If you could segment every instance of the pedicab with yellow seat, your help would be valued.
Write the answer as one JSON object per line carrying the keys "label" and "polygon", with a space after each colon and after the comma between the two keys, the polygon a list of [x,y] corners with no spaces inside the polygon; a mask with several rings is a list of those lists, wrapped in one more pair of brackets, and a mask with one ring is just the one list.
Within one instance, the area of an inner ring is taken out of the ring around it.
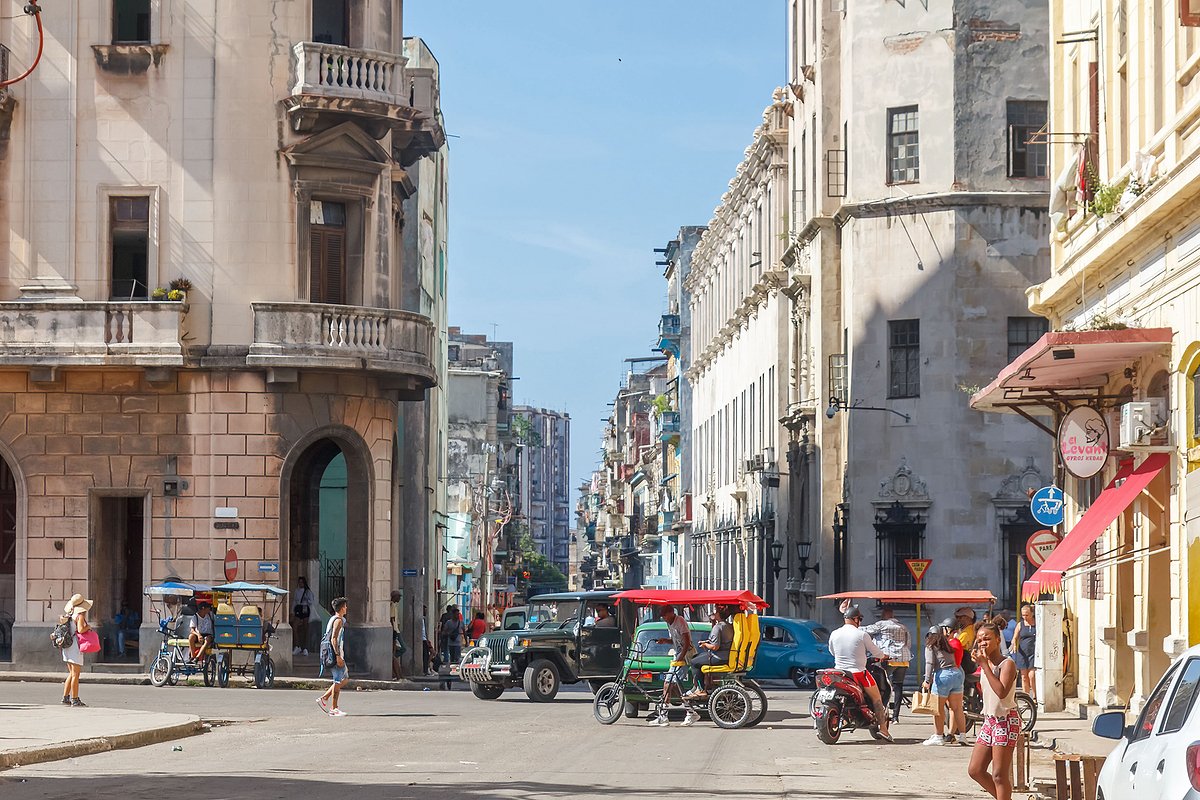
{"label": "pedicab with yellow seat", "polygon": [[[737,608],[730,620],[734,630],[728,664],[703,666],[702,673],[713,676],[716,683],[699,709],[721,728],[730,729],[755,726],[764,719],[767,711],[767,698],[761,687],[746,675],[753,666],[761,636],[758,613],[769,604],[749,591],[652,590],[629,590],[613,595],[612,600],[646,608],[673,605],[679,613],[686,608],[697,609],[709,605]],[[618,678],[597,689],[593,704],[594,716],[603,724],[612,724],[623,714],[628,717],[635,717],[640,707],[654,705],[661,714],[668,706],[663,684],[664,675],[675,657],[654,649],[654,642],[665,633],[661,622],[645,622],[638,626]],[[684,691],[691,686],[690,673],[679,688]]]}
{"label": "pedicab with yellow seat", "polygon": [[275,676],[273,661],[270,654],[270,638],[277,629],[281,598],[288,597],[288,591],[276,586],[238,581],[214,587],[212,591],[216,607],[214,626],[215,633],[216,677],[218,685],[223,688],[227,686],[231,674],[252,677],[255,688],[272,688]]}

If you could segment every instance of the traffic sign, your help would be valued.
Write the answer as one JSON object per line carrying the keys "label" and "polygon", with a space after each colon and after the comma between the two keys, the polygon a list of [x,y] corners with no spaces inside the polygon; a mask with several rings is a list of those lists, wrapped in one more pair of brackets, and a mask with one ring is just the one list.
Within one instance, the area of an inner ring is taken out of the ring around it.
{"label": "traffic sign", "polygon": [[932,563],[932,559],[925,558],[923,559],[905,559],[905,563],[918,587],[919,587],[927,570]]}
{"label": "traffic sign", "polygon": [[1058,535],[1049,530],[1042,530],[1031,535],[1027,542],[1026,556],[1032,566],[1036,568],[1041,566],[1060,541]]}
{"label": "traffic sign", "polygon": [[1038,524],[1049,527],[1063,523],[1065,506],[1063,491],[1057,487],[1052,485],[1040,489],[1031,496],[1030,510],[1034,519]]}
{"label": "traffic sign", "polygon": [[257,565],[259,572],[268,573],[277,573],[281,570],[278,562],[259,561]]}
{"label": "traffic sign", "polygon": [[229,548],[225,554],[224,567],[224,574],[227,581],[230,582],[235,581],[237,576],[239,563],[237,553],[233,548]]}
{"label": "traffic sign", "polygon": [[401,574],[404,577],[415,577],[419,575],[419,570],[414,568],[403,568]]}

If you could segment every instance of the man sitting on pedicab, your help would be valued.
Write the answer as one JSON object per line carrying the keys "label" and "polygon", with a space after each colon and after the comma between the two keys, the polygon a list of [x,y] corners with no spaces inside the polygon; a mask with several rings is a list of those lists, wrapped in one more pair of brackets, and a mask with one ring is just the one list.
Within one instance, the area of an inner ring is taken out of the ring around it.
{"label": "man sitting on pedicab", "polygon": [[189,639],[192,660],[196,662],[203,662],[214,642],[214,623],[210,605],[203,602],[198,605],[196,616],[192,618],[190,626]]}
{"label": "man sitting on pedicab", "polygon": [[704,666],[729,664],[733,639],[733,626],[729,620],[733,612],[729,607],[717,605],[709,614],[709,622],[713,625],[710,634],[706,641],[699,643],[699,653],[689,661],[694,679],[694,688],[684,699],[697,699],[705,696],[712,683],[712,677],[702,671]]}

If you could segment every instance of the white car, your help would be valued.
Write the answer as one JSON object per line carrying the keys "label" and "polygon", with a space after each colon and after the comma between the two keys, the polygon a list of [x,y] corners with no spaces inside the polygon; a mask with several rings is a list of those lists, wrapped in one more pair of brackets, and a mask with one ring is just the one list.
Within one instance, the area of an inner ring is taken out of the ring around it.
{"label": "white car", "polygon": [[1101,714],[1093,721],[1093,734],[1121,741],[1107,758],[1100,774],[1097,800],[1200,800],[1200,702],[1200,645],[1189,649],[1173,663],[1149,697],[1135,723],[1126,727],[1124,712],[1117,711]]}

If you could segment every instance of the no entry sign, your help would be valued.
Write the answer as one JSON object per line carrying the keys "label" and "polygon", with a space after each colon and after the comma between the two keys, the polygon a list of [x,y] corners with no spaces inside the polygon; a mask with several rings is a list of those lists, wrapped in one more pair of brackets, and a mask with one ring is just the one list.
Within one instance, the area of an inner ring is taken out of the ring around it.
{"label": "no entry sign", "polygon": [[1041,566],[1060,541],[1059,537],[1054,532],[1047,530],[1042,530],[1031,535],[1027,542],[1026,556],[1032,566],[1036,568]]}
{"label": "no entry sign", "polygon": [[238,557],[236,551],[231,547],[225,555],[224,566],[224,572],[226,580],[230,582],[236,580],[238,569]]}

